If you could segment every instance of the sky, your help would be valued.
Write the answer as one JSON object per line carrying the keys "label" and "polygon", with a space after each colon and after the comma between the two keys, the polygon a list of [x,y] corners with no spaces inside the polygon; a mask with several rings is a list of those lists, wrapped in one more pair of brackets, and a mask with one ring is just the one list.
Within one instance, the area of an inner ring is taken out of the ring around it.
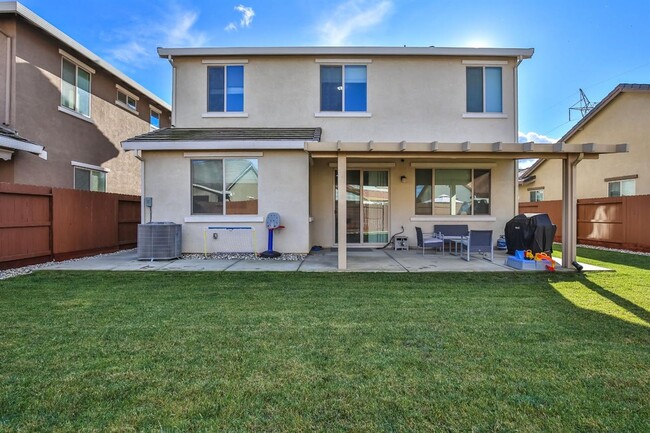
{"label": "sky", "polygon": [[599,102],[619,83],[650,83],[650,0],[549,0],[431,1],[417,0],[238,0],[84,0],[22,0],[24,5],[166,101],[171,102],[171,67],[166,60],[158,58],[155,47],[314,46],[344,45],[535,48],[535,54],[519,66],[519,128],[521,141],[550,142],[562,137],[580,118],[580,112],[572,112],[569,121],[569,107],[579,102],[579,89],[583,89],[591,102]]}

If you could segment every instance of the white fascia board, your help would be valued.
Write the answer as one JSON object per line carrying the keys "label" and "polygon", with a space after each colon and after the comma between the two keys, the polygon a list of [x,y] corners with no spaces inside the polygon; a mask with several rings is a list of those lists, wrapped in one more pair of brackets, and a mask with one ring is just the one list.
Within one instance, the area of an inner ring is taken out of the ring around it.
{"label": "white fascia board", "polygon": [[249,55],[286,56],[335,55],[339,56],[350,55],[404,56],[455,56],[478,57],[520,57],[524,59],[531,58],[534,52],[533,48],[476,48],[454,47],[220,47],[218,48],[158,48],[158,53],[161,58],[188,56],[245,56]]}
{"label": "white fascia board", "polygon": [[0,147],[8,148],[14,150],[19,150],[24,151],[41,156],[41,154],[46,154],[44,151],[44,147],[39,145],[10,138],[6,136],[0,135]]}
{"label": "white fascia board", "polygon": [[68,46],[132,87],[145,95],[167,110],[171,111],[171,106],[160,98],[95,54],[51,24],[23,5],[18,2],[0,2],[0,14],[5,13],[13,13],[17,14]]}
{"label": "white fascia board", "polygon": [[304,150],[305,146],[305,141],[288,140],[284,141],[280,140],[252,140],[248,141],[242,140],[220,140],[218,141],[140,141],[122,142],[122,146],[124,150],[141,150],[145,151],[158,150]]}

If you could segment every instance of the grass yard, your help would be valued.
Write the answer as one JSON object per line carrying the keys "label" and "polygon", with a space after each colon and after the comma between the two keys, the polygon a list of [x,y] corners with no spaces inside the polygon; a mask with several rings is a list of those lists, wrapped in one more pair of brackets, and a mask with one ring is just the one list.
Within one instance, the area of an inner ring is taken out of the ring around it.
{"label": "grass yard", "polygon": [[616,269],[616,273],[569,274],[529,273],[442,274],[168,273],[41,272],[0,282],[0,431],[328,431],[455,431],[650,432],[650,257],[580,249],[580,259]]}

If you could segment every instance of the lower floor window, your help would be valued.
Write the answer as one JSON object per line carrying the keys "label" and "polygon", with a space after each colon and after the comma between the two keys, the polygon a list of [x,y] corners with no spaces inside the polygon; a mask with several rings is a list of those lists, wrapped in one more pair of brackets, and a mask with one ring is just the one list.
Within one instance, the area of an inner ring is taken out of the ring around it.
{"label": "lower floor window", "polygon": [[491,173],[489,169],[416,169],[415,215],[490,215],[491,189]]}
{"label": "lower floor window", "polygon": [[544,191],[543,189],[539,189],[537,190],[533,190],[529,191],[529,194],[530,202],[540,202],[544,200]]}
{"label": "lower floor window", "polygon": [[608,197],[612,197],[629,196],[635,195],[635,189],[636,179],[628,179],[624,180],[614,181],[608,182]]}
{"label": "lower floor window", "polygon": [[78,190],[106,192],[106,173],[101,171],[78,167],[74,167],[74,188]]}
{"label": "lower floor window", "polygon": [[234,159],[219,159],[191,160],[192,214],[229,215],[256,215],[258,211],[258,159]]}

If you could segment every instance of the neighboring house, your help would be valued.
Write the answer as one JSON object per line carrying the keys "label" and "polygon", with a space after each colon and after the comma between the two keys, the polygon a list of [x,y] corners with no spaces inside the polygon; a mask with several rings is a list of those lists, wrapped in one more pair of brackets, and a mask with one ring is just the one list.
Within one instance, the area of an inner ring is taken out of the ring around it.
{"label": "neighboring house", "polygon": [[[183,252],[198,252],[219,249],[219,241],[205,234],[210,226],[254,226],[259,251],[266,245],[265,215],[279,211],[285,229],[275,235],[275,250],[307,253],[313,245],[339,247],[339,268],[346,269],[347,247],[381,247],[403,228],[414,246],[416,225],[431,233],[435,224],[468,224],[471,229],[492,229],[496,238],[517,211],[517,159],[543,156],[564,159],[568,175],[574,175],[572,162],[581,154],[617,151],[612,147],[587,148],[583,146],[545,147],[532,143],[517,143],[517,66],[533,55],[533,49],[495,49],[415,47],[270,47],[262,48],[160,48],[158,54],[173,64],[173,127],[125,140],[123,148],[142,152],[145,196],[152,198],[154,221],[173,221],[183,225]],[[569,244],[564,255],[570,259],[572,250]],[[345,200],[338,200],[340,191],[346,191]]]}
{"label": "neighboring house", "polygon": [[19,3],[3,1],[0,5],[0,148],[0,182],[5,182],[134,194],[140,194],[140,162],[133,152],[123,152],[120,141],[132,136],[170,125],[170,107],[163,101]]}
{"label": "neighboring house", "polygon": [[[650,84],[620,84],[558,141],[568,143],[628,143],[629,153],[608,156],[600,159],[583,161],[578,164],[577,198],[613,197],[650,194]],[[561,165],[559,161],[540,159],[520,176],[519,202],[527,202],[557,200],[562,199],[562,188]]]}

